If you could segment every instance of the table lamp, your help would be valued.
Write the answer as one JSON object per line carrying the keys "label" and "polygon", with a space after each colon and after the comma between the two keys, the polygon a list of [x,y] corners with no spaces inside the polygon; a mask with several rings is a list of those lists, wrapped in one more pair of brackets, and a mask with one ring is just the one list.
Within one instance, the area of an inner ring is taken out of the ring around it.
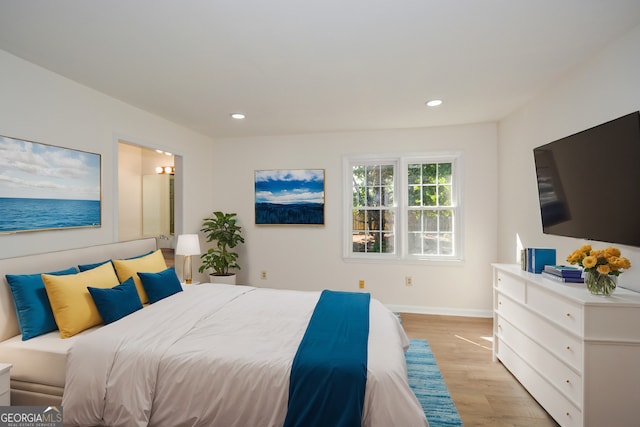
{"label": "table lamp", "polygon": [[183,271],[183,279],[186,284],[192,284],[192,264],[191,255],[200,255],[201,253],[199,242],[199,238],[197,234],[183,234],[178,236],[175,254],[184,256]]}

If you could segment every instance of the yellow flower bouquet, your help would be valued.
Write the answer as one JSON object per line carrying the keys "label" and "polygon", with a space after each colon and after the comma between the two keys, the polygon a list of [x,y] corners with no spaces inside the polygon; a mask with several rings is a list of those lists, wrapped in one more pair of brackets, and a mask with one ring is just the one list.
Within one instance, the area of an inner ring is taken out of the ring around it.
{"label": "yellow flower bouquet", "polygon": [[626,258],[621,256],[620,250],[614,247],[609,247],[602,250],[596,250],[592,249],[591,245],[586,244],[576,250],[567,257],[567,262],[581,266],[585,272],[585,282],[590,292],[594,294],[605,295],[609,295],[615,290],[617,283],[617,277],[625,270],[629,269],[631,265],[630,261]]}

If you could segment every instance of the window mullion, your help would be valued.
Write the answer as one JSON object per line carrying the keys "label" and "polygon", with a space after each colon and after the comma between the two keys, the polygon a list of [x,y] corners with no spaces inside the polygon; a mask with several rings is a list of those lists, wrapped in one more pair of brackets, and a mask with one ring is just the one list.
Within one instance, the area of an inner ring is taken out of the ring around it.
{"label": "window mullion", "polygon": [[400,158],[396,163],[396,179],[394,184],[396,196],[395,203],[396,238],[397,256],[400,258],[404,258],[408,252],[408,223],[407,225],[408,217],[407,213],[408,209],[408,180],[407,164],[405,158]]}

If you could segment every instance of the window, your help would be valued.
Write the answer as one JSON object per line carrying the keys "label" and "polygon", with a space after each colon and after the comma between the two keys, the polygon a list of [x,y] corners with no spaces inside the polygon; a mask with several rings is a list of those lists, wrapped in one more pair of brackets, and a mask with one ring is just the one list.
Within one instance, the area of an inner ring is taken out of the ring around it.
{"label": "window", "polygon": [[352,252],[357,253],[395,253],[395,220],[396,212],[394,195],[395,189],[394,179],[395,175],[395,164],[357,164],[352,167],[353,186],[352,195]]}
{"label": "window", "polygon": [[452,162],[425,162],[423,163],[409,163],[407,169],[408,178],[407,187],[407,196],[408,254],[415,255],[452,256],[454,251],[453,238],[453,225],[454,213],[452,195]]}
{"label": "window", "polygon": [[345,158],[345,257],[360,259],[444,260],[461,260],[459,188],[461,157],[460,153],[436,153],[432,154],[383,157],[365,156],[356,156]]}

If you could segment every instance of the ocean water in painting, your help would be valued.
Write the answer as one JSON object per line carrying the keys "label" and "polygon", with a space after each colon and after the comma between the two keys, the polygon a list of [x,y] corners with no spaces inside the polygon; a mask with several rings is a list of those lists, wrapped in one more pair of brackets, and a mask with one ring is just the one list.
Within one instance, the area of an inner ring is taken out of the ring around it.
{"label": "ocean water in painting", "polygon": [[256,203],[255,208],[255,224],[298,224],[319,225],[324,224],[324,205],[317,203],[285,204]]}
{"label": "ocean water in painting", "polygon": [[100,200],[37,199],[29,198],[0,198],[0,232],[10,232],[32,230],[79,227],[99,227],[101,223]]}

